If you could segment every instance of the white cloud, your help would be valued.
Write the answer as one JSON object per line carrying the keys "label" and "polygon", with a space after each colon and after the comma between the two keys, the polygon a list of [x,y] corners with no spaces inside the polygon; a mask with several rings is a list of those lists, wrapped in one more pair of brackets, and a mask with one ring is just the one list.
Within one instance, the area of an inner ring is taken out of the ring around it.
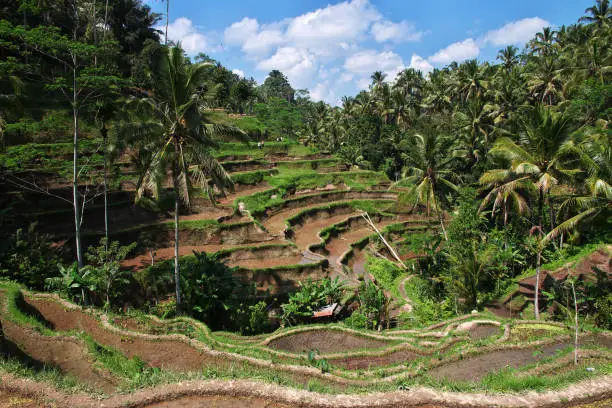
{"label": "white cloud", "polygon": [[237,75],[242,78],[245,78],[245,74],[244,71],[243,71],[239,69],[233,69],[232,72],[233,73]]}
{"label": "white cloud", "polygon": [[433,70],[433,66],[426,60],[420,56],[415,54],[413,54],[411,58],[411,63],[410,61],[409,67],[420,71],[424,74],[428,74],[429,73]]}
{"label": "white cloud", "polygon": [[476,57],[480,54],[480,49],[476,43],[471,37],[466,40],[454,43],[439,51],[427,59],[431,62],[441,64],[447,64],[454,61],[459,62]]}
{"label": "white cloud", "polygon": [[385,20],[370,0],[345,0],[335,4],[326,6],[297,16],[266,24],[248,17],[234,23],[224,30],[224,42],[231,47],[239,47],[247,58],[252,60],[257,70],[263,74],[275,68],[282,71],[288,78],[294,88],[311,88],[311,98],[336,103],[338,98],[329,90],[342,88],[350,92],[358,81],[362,84],[375,71],[380,70],[388,74],[388,80],[392,80],[405,66],[401,57],[390,50],[380,51],[363,49],[363,43],[367,41],[389,42],[418,41],[424,34],[417,31],[414,25],[404,20],[397,23]]}
{"label": "white cloud", "polygon": [[339,105],[339,99],[336,93],[334,88],[329,81],[323,81],[315,85],[310,92],[310,96],[313,101],[324,101],[331,105]]}
{"label": "white cloud", "polygon": [[244,43],[242,49],[248,56],[258,58],[263,58],[269,55],[269,54],[275,47],[285,43],[282,32],[279,30],[265,30],[249,37]]}
{"label": "white cloud", "polygon": [[401,57],[397,54],[391,51],[386,51],[378,52],[374,50],[366,50],[357,53],[347,58],[344,65],[345,69],[353,73],[362,74],[370,74],[376,71],[383,71],[389,76],[395,76],[392,74],[398,72],[405,68]]}
{"label": "white cloud", "polygon": [[503,46],[515,44],[525,44],[538,32],[544,27],[550,26],[549,22],[538,17],[531,18],[527,18],[509,23],[498,29],[490,31],[484,36],[484,42],[497,46]]}
{"label": "white cloud", "polygon": [[207,39],[204,34],[200,33],[194,26],[192,21],[185,17],[178,18],[168,25],[168,39],[175,42],[180,42],[184,50],[189,54],[194,54],[209,50],[209,45]]}
{"label": "white cloud", "polygon": [[310,84],[313,75],[316,71],[317,65],[314,57],[305,50],[292,47],[283,47],[278,49],[276,53],[269,58],[258,63],[257,68],[266,71],[277,69],[285,73],[294,87],[302,88]]}
{"label": "white cloud", "polygon": [[224,39],[227,45],[241,45],[245,43],[249,38],[257,34],[259,27],[259,25],[256,19],[245,17],[241,21],[234,23],[230,26],[225,29],[224,34]]}
{"label": "white cloud", "polygon": [[366,33],[372,23],[379,20],[381,16],[375,8],[371,6],[368,0],[354,0],[331,5],[299,16],[289,21],[286,33],[287,40],[295,46],[306,47],[312,50],[315,54],[328,55],[334,51],[329,48],[336,48],[342,43],[350,43],[357,40]]}
{"label": "white cloud", "polygon": [[350,73],[342,73],[339,78],[338,81],[340,83],[344,83],[352,81],[354,77],[354,74]]}
{"label": "white cloud", "polygon": [[367,90],[371,82],[370,78],[368,77],[361,77],[357,82],[357,84],[356,84],[359,90]]}
{"label": "white cloud", "polygon": [[399,23],[394,23],[390,21],[384,21],[380,22],[377,22],[372,25],[371,32],[377,42],[381,42],[392,41],[397,42],[420,41],[424,34],[423,32],[417,31],[414,25],[406,21],[403,21]]}

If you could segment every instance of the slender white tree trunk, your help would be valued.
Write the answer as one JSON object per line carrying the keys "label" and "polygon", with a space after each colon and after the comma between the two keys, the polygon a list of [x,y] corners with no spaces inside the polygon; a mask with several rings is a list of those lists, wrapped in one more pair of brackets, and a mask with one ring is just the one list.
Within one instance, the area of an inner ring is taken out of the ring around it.
{"label": "slender white tree trunk", "polygon": [[165,0],[166,2],[166,18],[165,37],[165,45],[169,44],[168,43],[168,34],[169,16],[169,1],[171,0]]}
{"label": "slender white tree trunk", "polygon": [[175,277],[176,294],[176,298],[177,310],[180,306],[181,302],[180,279],[179,262],[179,203],[178,194],[175,190],[176,197],[175,198],[175,215],[174,219],[175,225],[175,243],[174,247],[175,257],[174,273]]}
{"label": "slender white tree trunk", "polygon": [[106,249],[108,252],[109,238],[109,233],[108,210],[108,186],[107,163],[107,130],[104,124],[102,129],[103,143],[103,160],[104,158],[103,167],[103,178],[104,212],[104,221],[106,244]]}
{"label": "slender white tree trunk", "polygon": [[[72,102],[73,116],[73,127],[74,131],[73,136],[73,178],[72,182],[73,186],[73,202],[75,226],[75,237],[77,261],[79,268],[83,267],[81,235],[81,223],[80,204],[78,186],[78,144],[79,140],[78,117],[78,103],[77,84],[76,61],[74,61],[73,76],[73,98]],[[76,60],[76,56],[74,56],[72,60]]]}
{"label": "slender white tree trunk", "polygon": [[538,250],[537,257],[536,275],[535,294],[534,303],[535,301],[535,319],[539,321],[539,287],[540,279],[541,257],[541,250]]}
{"label": "slender white tree trunk", "polygon": [[578,361],[578,335],[579,331],[578,318],[578,311],[576,294],[574,282],[572,281],[571,283],[573,296],[574,300],[575,316],[575,329],[574,350],[574,364],[577,365]]}

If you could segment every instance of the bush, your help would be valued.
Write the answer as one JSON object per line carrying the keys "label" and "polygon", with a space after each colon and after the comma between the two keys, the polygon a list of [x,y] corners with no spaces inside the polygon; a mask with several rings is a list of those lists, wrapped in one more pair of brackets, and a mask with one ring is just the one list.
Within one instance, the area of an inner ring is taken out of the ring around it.
{"label": "bush", "polygon": [[349,327],[355,329],[366,329],[368,326],[368,319],[366,315],[359,309],[352,313],[350,317],[346,318],[343,322]]}
{"label": "bush", "polygon": [[6,238],[3,238],[0,244],[0,276],[4,278],[16,281],[25,285],[33,289],[40,290],[44,289],[46,279],[53,277],[57,274],[57,265],[61,260],[61,252],[57,247],[53,246],[53,237],[48,234],[39,233],[35,231],[36,225],[34,222],[27,231],[19,229],[13,234]]}
{"label": "bush", "polygon": [[608,330],[612,330],[612,294],[608,294],[607,296],[599,299],[595,302],[595,322],[596,326]]}

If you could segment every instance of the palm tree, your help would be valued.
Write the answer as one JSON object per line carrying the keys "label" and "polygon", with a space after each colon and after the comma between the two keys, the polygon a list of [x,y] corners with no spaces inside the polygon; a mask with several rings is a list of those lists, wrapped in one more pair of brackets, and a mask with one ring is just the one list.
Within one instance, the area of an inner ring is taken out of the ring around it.
{"label": "palm tree", "polygon": [[413,185],[407,194],[414,204],[414,208],[419,205],[424,205],[429,218],[433,210],[438,216],[445,240],[449,240],[444,227],[442,209],[449,204],[448,195],[459,189],[451,180],[455,176],[449,165],[453,159],[449,153],[449,144],[447,140],[433,129],[429,128],[420,133],[414,134],[411,141],[412,148],[407,151],[403,157],[405,165],[403,173],[403,181]]}
{"label": "palm tree", "polygon": [[557,38],[557,32],[550,27],[544,27],[542,31],[537,33],[534,39],[530,41],[530,46],[533,52],[541,56],[550,56],[553,50],[553,46]]}
{"label": "palm tree", "polygon": [[483,200],[479,210],[482,211],[492,203],[491,217],[494,217],[498,207],[502,212],[504,231],[507,226],[511,207],[518,216],[527,216],[531,211],[528,200],[529,194],[533,186],[528,176],[513,179],[508,177],[509,173],[507,170],[490,171],[481,177],[480,182],[489,192]]}
{"label": "palm tree", "polygon": [[456,90],[460,97],[461,102],[466,103],[471,97],[481,97],[488,88],[488,64],[484,64],[480,65],[476,59],[475,59],[464,62],[460,65],[457,74],[457,79]]}
{"label": "palm tree", "polygon": [[497,60],[501,61],[502,64],[505,70],[508,72],[512,71],[518,64],[519,62],[518,52],[518,48],[511,45],[498,52]]}
{"label": "palm tree", "polygon": [[372,89],[376,89],[381,86],[384,82],[387,76],[386,74],[381,71],[376,71],[371,75],[372,85]]}
{"label": "palm tree", "polygon": [[583,142],[577,145],[573,152],[577,159],[586,170],[586,178],[577,180],[578,195],[569,197],[561,204],[559,214],[568,217],[550,232],[544,239],[548,241],[575,229],[587,220],[592,220],[602,213],[609,214],[612,208],[612,136],[609,132],[601,130],[587,136]]}
{"label": "palm tree", "polygon": [[585,16],[582,17],[577,21],[582,22],[594,23],[600,28],[609,25],[610,19],[612,19],[612,9],[609,4],[609,0],[596,0],[596,4],[593,6],[585,9]]}
{"label": "palm tree", "polygon": [[[508,169],[489,170],[481,179],[482,184],[504,184],[528,178],[538,192],[538,225],[543,226],[543,205],[546,198],[550,207],[551,215],[551,228],[554,228],[554,214],[553,205],[550,195],[550,189],[562,179],[571,177],[577,170],[565,168],[564,158],[573,153],[573,149],[569,145],[572,128],[569,116],[556,113],[549,108],[540,105],[526,110],[520,123],[521,129],[518,143],[507,137],[503,137],[497,140],[489,154],[508,160],[510,164]],[[511,187],[504,187],[506,191],[511,191]]]}
{"label": "palm tree", "polygon": [[552,105],[562,99],[562,94],[563,84],[561,76],[561,72],[554,57],[545,57],[537,59],[537,65],[529,72],[524,73],[527,81],[527,86],[531,95],[538,103]]}
{"label": "palm tree", "polygon": [[495,121],[496,106],[485,102],[482,98],[478,98],[474,97],[469,100],[464,109],[460,109],[453,114],[454,124],[460,136],[460,144],[459,149],[454,152],[468,159],[468,164],[472,166],[481,159],[485,152],[491,136],[495,129],[494,123]]}
{"label": "palm tree", "polygon": [[175,276],[177,308],[180,308],[181,300],[179,265],[179,214],[181,202],[188,210],[190,206],[190,194],[193,180],[203,188],[207,189],[214,185],[222,189],[233,186],[229,175],[211,154],[210,149],[215,146],[214,137],[222,135],[245,136],[242,131],[233,127],[211,123],[205,110],[206,103],[214,99],[217,88],[209,83],[210,65],[206,63],[190,64],[179,44],[168,49],[160,55],[160,60],[154,75],[154,88],[151,97],[141,99],[133,102],[137,104],[137,119],[123,125],[123,132],[132,135],[140,148],[142,171],[138,184],[137,198],[149,193],[157,197],[170,172],[175,196],[174,218],[175,238]]}
{"label": "palm tree", "polygon": [[427,83],[424,101],[425,109],[432,110],[435,112],[442,112],[452,109],[452,103],[450,95],[451,93],[449,87],[449,76],[448,72],[444,70],[434,69],[430,74],[429,80]]}

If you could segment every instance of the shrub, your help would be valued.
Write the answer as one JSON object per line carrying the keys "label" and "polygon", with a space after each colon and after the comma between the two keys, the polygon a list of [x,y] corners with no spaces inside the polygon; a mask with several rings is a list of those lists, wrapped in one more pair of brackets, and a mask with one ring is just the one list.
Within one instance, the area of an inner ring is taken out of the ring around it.
{"label": "shrub", "polygon": [[42,290],[44,287],[46,279],[53,277],[57,274],[57,265],[61,260],[61,251],[53,245],[53,238],[50,234],[39,233],[35,231],[36,223],[30,225],[27,231],[19,229],[13,234],[3,239],[0,245],[0,276],[23,284],[33,289]]}

